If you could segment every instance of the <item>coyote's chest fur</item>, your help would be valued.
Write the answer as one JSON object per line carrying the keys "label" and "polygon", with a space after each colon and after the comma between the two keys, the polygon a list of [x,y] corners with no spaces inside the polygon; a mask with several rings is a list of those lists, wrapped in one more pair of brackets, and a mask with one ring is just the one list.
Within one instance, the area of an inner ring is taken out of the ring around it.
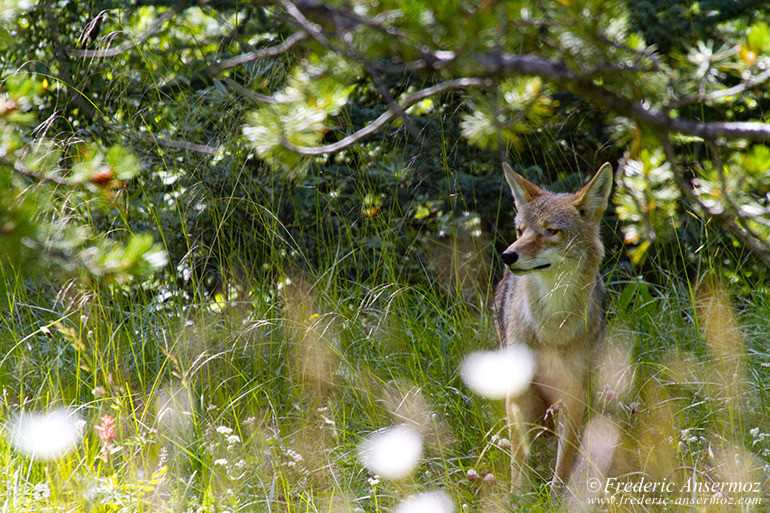
{"label": "coyote's chest fur", "polygon": [[556,346],[568,343],[586,333],[586,307],[590,288],[595,284],[586,285],[564,272],[556,276],[543,276],[533,275],[515,278],[516,282],[514,286],[531,289],[524,292],[525,300],[522,305],[522,312],[525,321],[533,331],[535,345]]}

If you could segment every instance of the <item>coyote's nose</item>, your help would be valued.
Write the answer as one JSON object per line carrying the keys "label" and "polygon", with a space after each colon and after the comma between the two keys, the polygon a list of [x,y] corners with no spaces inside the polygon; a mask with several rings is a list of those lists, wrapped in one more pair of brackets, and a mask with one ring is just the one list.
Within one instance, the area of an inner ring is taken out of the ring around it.
{"label": "coyote's nose", "polygon": [[511,265],[517,261],[518,259],[518,254],[514,251],[509,251],[507,250],[503,252],[501,256],[503,261],[505,265]]}

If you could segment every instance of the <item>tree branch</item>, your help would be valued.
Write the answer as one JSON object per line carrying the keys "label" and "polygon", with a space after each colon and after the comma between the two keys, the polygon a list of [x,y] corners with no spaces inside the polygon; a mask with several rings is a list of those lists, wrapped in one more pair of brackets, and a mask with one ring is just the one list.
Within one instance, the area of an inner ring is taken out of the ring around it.
{"label": "tree branch", "polygon": [[607,110],[668,133],[675,132],[711,140],[719,138],[734,139],[747,139],[757,141],[770,141],[770,124],[755,122],[705,122],[672,118],[664,111],[646,107],[639,102],[635,102],[621,96],[610,90],[580,76],[560,61],[546,59],[533,55],[502,54],[492,52],[476,56],[476,62],[482,66],[482,76],[493,76],[503,74],[539,76],[583,98],[600,109]]}
{"label": "tree branch", "polygon": [[67,186],[69,187],[74,185],[64,178],[57,175],[39,173],[28,168],[19,162],[11,161],[4,157],[0,157],[0,166],[11,168],[16,172],[27,177],[37,181],[51,183],[57,185]]}
{"label": "tree branch", "polygon": [[68,49],[67,53],[75,57],[90,58],[97,58],[114,57],[143,43],[148,39],[162,30],[164,24],[172,18],[193,4],[191,2],[182,0],[174,4],[165,12],[161,16],[151,23],[147,30],[132,40],[127,41],[115,47],[97,50],[88,50]]}
{"label": "tree branch", "polygon": [[770,79],[770,70],[767,70],[751,78],[730,88],[725,89],[712,92],[708,94],[689,97],[673,102],[667,105],[668,108],[677,108],[698,103],[706,102],[710,102],[737,95],[762,84]]}
{"label": "tree branch", "polygon": [[229,78],[225,78],[221,81],[231,87],[240,94],[257,103],[276,104],[288,104],[292,102],[287,99],[279,99],[274,96],[257,93],[241,85],[234,80]]}
{"label": "tree branch", "polygon": [[755,238],[747,231],[736,223],[725,210],[717,211],[709,208],[701,202],[692,185],[686,180],[677,163],[668,133],[661,137],[666,158],[670,165],[676,181],[679,188],[685,196],[693,205],[697,205],[703,212],[718,223],[727,232],[740,241],[751,251],[762,260],[764,264],[770,267],[770,246],[761,243],[759,239]]}
{"label": "tree branch", "polygon": [[190,142],[159,137],[152,134],[138,132],[124,127],[107,124],[113,129],[135,139],[141,140],[147,142],[160,146],[178,149],[210,155],[215,155],[220,151],[220,147],[200,144]]}
{"label": "tree branch", "polygon": [[[296,146],[284,139],[280,142],[287,149],[306,156],[317,156],[341,150],[375,133],[397,115],[393,110],[389,109],[370,124],[335,143],[323,146],[313,147]],[[416,92],[406,96],[400,104],[401,109],[405,109],[421,100],[442,92],[454,89],[461,89],[471,87],[491,86],[491,81],[487,79],[471,78],[463,78],[443,82],[433,86]]]}
{"label": "tree branch", "polygon": [[281,44],[251,52],[245,53],[223,61],[208,68],[207,71],[210,76],[215,76],[229,69],[249,63],[259,59],[263,59],[277,56],[286,52],[297,43],[308,38],[308,34],[303,32],[296,32],[284,40]]}

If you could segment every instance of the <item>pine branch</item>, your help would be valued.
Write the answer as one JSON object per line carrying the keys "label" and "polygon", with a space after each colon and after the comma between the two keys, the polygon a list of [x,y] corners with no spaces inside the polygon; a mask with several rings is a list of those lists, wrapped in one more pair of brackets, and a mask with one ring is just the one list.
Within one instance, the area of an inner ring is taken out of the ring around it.
{"label": "pine branch", "polygon": [[532,75],[541,77],[581,97],[602,110],[610,111],[656,129],[666,134],[677,133],[699,137],[709,141],[720,138],[733,139],[745,139],[757,141],[770,141],[770,124],[755,122],[705,122],[673,118],[664,111],[646,107],[642,103],[629,100],[608,89],[582,77],[567,67],[564,62],[542,58],[534,55],[504,54],[491,52],[474,57],[476,61],[482,68],[481,76],[518,75]]}
{"label": "pine branch", "polygon": [[73,184],[64,178],[57,175],[41,173],[28,168],[19,162],[12,161],[4,157],[0,157],[0,166],[6,167],[12,169],[16,172],[29,178],[39,182],[45,182],[70,187],[78,184]]}
{"label": "pine branch", "polygon": [[[377,132],[389,121],[398,115],[394,110],[389,109],[375,120],[363,128],[335,143],[323,146],[313,147],[296,146],[284,139],[281,144],[287,149],[306,156],[316,156],[334,152],[344,149]],[[417,102],[443,92],[454,89],[462,89],[472,87],[487,87],[491,85],[491,81],[487,79],[471,78],[463,78],[446,81],[408,95],[399,105],[401,109],[405,109]]]}
{"label": "pine branch", "polygon": [[762,239],[755,237],[745,229],[736,223],[730,214],[724,210],[715,210],[708,207],[700,200],[693,187],[685,178],[677,163],[676,157],[668,134],[664,134],[662,142],[666,158],[670,165],[678,187],[692,205],[696,205],[710,218],[717,222],[719,226],[746,246],[753,253],[762,260],[765,265],[770,267],[770,246],[765,240],[763,244]]}

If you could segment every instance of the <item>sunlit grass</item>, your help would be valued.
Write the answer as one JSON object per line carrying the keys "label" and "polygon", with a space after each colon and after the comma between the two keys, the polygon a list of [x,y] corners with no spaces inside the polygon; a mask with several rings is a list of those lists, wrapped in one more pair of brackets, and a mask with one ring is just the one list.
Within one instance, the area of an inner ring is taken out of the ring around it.
{"label": "sunlit grass", "polygon": [[[180,289],[147,286],[133,291],[95,290],[74,281],[56,289],[46,283],[13,283],[7,288],[9,312],[0,323],[3,437],[0,441],[0,503],[9,512],[48,508],[67,511],[322,511],[326,512],[505,511],[520,504],[533,511],[553,511],[561,501],[546,490],[553,439],[543,432],[536,439],[530,493],[509,493],[510,446],[502,401],[478,396],[461,380],[464,358],[478,351],[494,351],[498,345],[488,304],[490,281],[458,279],[466,265],[452,240],[441,243],[455,255],[440,261],[440,272],[412,281],[401,280],[399,256],[380,254],[381,264],[366,280],[353,281],[339,272],[337,246],[330,240],[316,248],[322,265],[313,268],[271,213],[255,209],[269,236],[295,250],[273,254],[268,271],[229,259],[227,233],[208,257],[225,266],[215,288],[194,272]],[[770,294],[765,283],[748,290],[697,277],[691,281],[661,273],[656,284],[610,269],[609,323],[610,347],[599,359],[582,457],[585,473],[575,478],[575,500],[584,505],[591,495],[580,491],[588,478],[610,476],[632,482],[647,479],[705,482],[731,480],[760,482],[762,497],[767,497],[770,454],[767,383]],[[60,411],[74,412],[78,436],[61,432],[62,454],[37,452],[14,435],[23,418],[43,419]],[[407,438],[382,439],[390,428],[407,432]],[[408,462],[391,453],[410,453]],[[441,253],[431,249],[425,259]]]}

